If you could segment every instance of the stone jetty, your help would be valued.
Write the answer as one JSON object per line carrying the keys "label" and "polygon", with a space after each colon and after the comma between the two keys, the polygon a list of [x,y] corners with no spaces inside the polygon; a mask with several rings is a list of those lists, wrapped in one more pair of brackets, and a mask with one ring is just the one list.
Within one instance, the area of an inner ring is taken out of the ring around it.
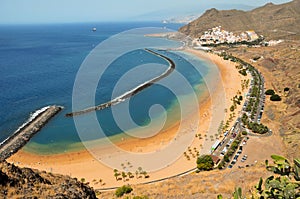
{"label": "stone jetty", "polygon": [[123,101],[140,92],[148,87],[152,85],[156,82],[164,78],[170,74],[172,73],[175,68],[175,63],[169,58],[161,54],[149,49],[143,49],[146,51],[159,57],[160,57],[165,60],[169,63],[169,68],[163,73],[157,77],[154,78],[144,83],[133,89],[114,99],[108,102],[95,106],[87,108],[82,110],[69,113],[68,113],[64,116],[68,117],[71,117],[80,115],[94,111],[99,110],[101,110],[117,104]]}
{"label": "stone jetty", "polygon": [[0,161],[3,161],[15,153],[25,145],[46,123],[60,111],[64,107],[58,106],[47,106],[49,107],[45,107],[42,109],[37,111],[31,116],[29,121],[24,124],[12,135],[0,144]]}

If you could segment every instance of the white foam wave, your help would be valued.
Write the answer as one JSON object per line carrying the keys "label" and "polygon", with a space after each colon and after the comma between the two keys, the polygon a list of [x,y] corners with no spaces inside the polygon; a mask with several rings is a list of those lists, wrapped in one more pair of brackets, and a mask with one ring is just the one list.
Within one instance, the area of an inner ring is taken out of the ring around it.
{"label": "white foam wave", "polygon": [[46,110],[50,108],[50,106],[45,106],[47,107],[44,107],[40,109],[35,111],[35,112],[30,114],[30,116],[27,121],[22,124],[13,134],[0,143],[0,147],[1,146],[12,137],[20,131],[26,126],[31,123],[34,119],[42,113],[46,111]]}

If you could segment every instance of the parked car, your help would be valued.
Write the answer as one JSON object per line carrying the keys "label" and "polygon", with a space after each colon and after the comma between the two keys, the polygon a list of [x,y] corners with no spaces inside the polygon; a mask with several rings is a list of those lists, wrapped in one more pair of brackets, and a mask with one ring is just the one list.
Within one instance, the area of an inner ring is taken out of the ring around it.
{"label": "parked car", "polygon": [[242,162],[246,161],[248,156],[246,155],[244,155],[241,160],[241,162]]}
{"label": "parked car", "polygon": [[225,155],[226,151],[227,153],[227,148],[225,147],[221,152],[220,154],[223,155]]}

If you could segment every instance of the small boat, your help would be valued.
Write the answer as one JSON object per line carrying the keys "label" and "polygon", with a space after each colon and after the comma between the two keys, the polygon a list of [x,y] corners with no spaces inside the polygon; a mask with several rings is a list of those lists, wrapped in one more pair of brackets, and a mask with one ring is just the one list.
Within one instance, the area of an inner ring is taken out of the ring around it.
{"label": "small boat", "polygon": [[95,32],[97,30],[94,26],[94,28],[92,28],[92,31]]}

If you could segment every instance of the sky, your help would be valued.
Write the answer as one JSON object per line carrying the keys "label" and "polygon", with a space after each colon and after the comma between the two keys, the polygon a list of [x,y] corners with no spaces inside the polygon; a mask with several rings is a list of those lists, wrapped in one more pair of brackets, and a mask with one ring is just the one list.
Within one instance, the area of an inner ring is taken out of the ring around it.
{"label": "sky", "polygon": [[269,2],[276,4],[284,3],[291,0],[253,0],[249,1],[233,0],[213,0],[209,1],[199,0],[0,0],[0,24],[21,24],[44,23],[62,23],[85,22],[121,21],[160,20],[166,19],[170,17],[181,16],[192,14],[201,14],[207,9],[214,7],[218,9],[228,9],[232,8],[248,10],[265,4]]}

